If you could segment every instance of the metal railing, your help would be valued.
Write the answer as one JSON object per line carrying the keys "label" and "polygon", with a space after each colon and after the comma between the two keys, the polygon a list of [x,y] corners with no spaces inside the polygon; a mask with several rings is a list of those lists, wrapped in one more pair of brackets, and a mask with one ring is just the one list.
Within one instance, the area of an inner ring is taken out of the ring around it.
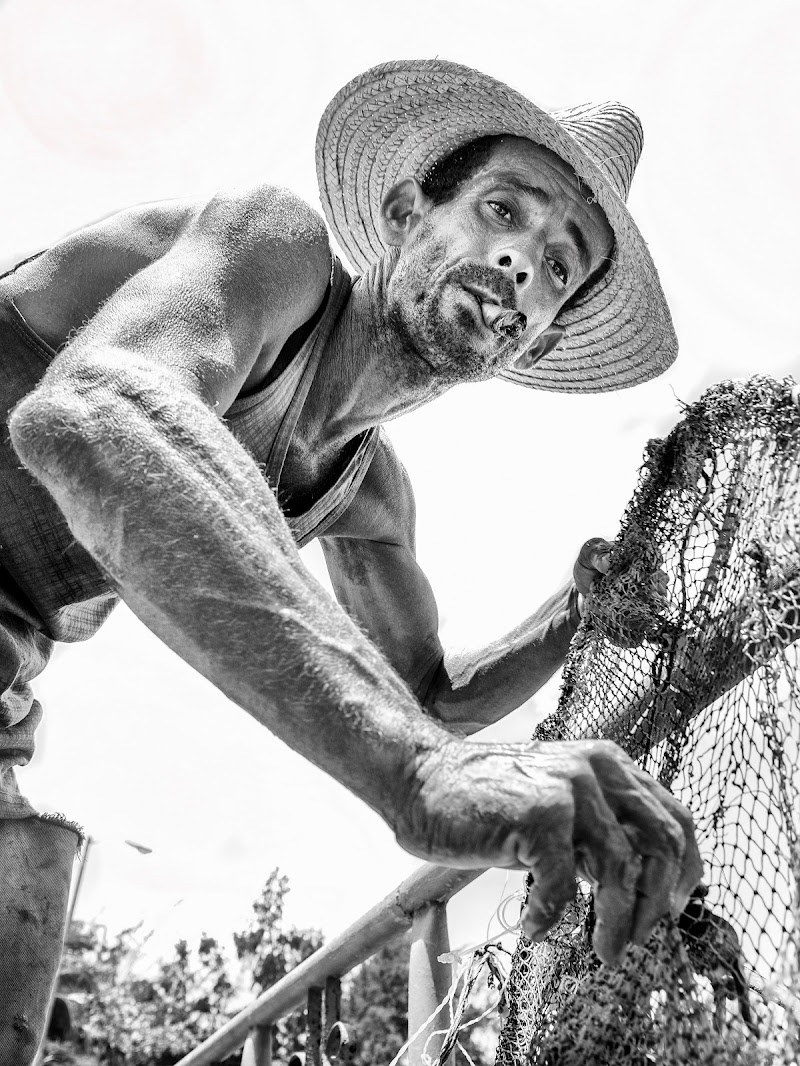
{"label": "metal railing", "polygon": [[[483,874],[484,870],[459,870],[427,864],[418,869],[385,898],[336,938],[330,941],[227,1022],[222,1028],[182,1059],[176,1066],[212,1066],[245,1045],[241,1066],[270,1066],[272,1059],[271,1026],[306,1002],[308,1009],[308,1034],[304,1056],[291,1056],[290,1065],[322,1066],[326,1060],[343,1064],[353,1057],[351,1034],[340,1018],[340,978],[411,927],[412,931],[409,966],[409,1034],[415,1034],[431,1016],[451,985],[451,967],[438,961],[438,956],[449,951],[446,912],[447,900]],[[409,1066],[418,1066],[427,1041],[428,1055],[437,1052],[429,1038],[436,1025],[433,1021],[416,1036],[409,1048]]]}

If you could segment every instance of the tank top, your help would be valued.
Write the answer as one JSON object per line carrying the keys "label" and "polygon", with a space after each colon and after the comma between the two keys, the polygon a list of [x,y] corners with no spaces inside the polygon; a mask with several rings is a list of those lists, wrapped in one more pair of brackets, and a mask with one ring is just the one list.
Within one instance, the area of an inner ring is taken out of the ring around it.
{"label": "tank top", "polygon": [[[79,641],[92,636],[119,600],[102,570],[73,536],[51,497],[21,465],[10,444],[7,426],[8,414],[15,404],[35,387],[56,353],[28,324],[13,301],[12,272],[0,279],[0,410],[4,423],[0,448],[0,594],[0,611],[16,604],[17,621],[38,631],[37,640]],[[280,500],[282,472],[289,445],[334,324],[351,293],[352,280],[334,256],[327,300],[305,342],[277,377],[252,394],[236,400],[225,414],[225,423],[261,467],[268,482]],[[344,512],[360,487],[376,449],[380,432],[378,426],[361,434],[349,450],[336,479],[303,513],[286,517],[298,547],[318,536]]]}
{"label": "tank top", "polygon": [[[282,502],[281,475],[291,440],[333,328],[350,294],[353,282],[338,259],[334,256],[329,291],[322,315],[295,357],[274,381],[269,381],[258,392],[236,400],[225,415],[230,430],[264,468],[265,477]],[[286,518],[298,547],[321,534],[340,517],[349,505],[365,477],[379,440],[380,427],[372,427],[353,441],[334,483],[301,514],[286,513]]]}

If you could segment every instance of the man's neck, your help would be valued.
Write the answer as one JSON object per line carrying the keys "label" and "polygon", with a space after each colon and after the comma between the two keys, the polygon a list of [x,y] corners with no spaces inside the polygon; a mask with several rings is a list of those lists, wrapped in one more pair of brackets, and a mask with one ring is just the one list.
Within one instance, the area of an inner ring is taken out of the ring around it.
{"label": "man's neck", "polygon": [[390,250],[357,281],[333,329],[303,413],[314,424],[316,439],[336,445],[352,439],[355,435],[423,404],[446,391],[451,386],[438,380],[434,370],[416,353],[388,314],[387,288],[399,255]]}

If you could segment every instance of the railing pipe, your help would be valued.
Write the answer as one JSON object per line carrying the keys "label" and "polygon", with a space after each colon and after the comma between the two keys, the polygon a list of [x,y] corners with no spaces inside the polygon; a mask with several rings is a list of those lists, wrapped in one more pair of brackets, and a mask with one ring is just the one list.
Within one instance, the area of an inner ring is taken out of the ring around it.
{"label": "railing pipe", "polygon": [[[436,1061],[443,1045],[443,1035],[432,1036],[438,1031],[447,1029],[450,1022],[450,1013],[446,1006],[437,1012],[437,1008],[447,995],[452,984],[452,964],[438,961],[440,956],[450,951],[446,909],[446,902],[437,902],[422,906],[414,913],[409,959],[408,994],[408,1028],[411,1041],[408,1051],[408,1066],[423,1066],[423,1053],[427,1054],[432,1061]],[[451,1055],[446,1061],[450,1064],[454,1061]]]}
{"label": "railing pipe", "polygon": [[326,1032],[330,1030],[333,1025],[341,1019],[341,979],[337,976],[331,976],[326,979],[324,998],[324,1023]]}
{"label": "railing pipe", "polygon": [[241,1063],[241,1066],[272,1066],[272,1038],[273,1032],[271,1026],[261,1026],[251,1029],[245,1042]]}
{"label": "railing pipe", "polygon": [[305,1054],[304,1058],[305,1066],[323,1066],[322,1052],[323,1044],[323,993],[321,988],[314,986],[308,990],[306,1009],[307,1013],[306,1032]]}
{"label": "railing pipe", "polygon": [[385,898],[341,934],[317,951],[236,1015],[218,1031],[181,1060],[176,1066],[209,1066],[231,1054],[243,1045],[251,1028],[273,1024],[303,1003],[310,987],[324,987],[328,977],[344,975],[408,928],[416,911],[425,904],[447,900],[481,875],[485,870],[460,870],[427,864],[422,866]]}

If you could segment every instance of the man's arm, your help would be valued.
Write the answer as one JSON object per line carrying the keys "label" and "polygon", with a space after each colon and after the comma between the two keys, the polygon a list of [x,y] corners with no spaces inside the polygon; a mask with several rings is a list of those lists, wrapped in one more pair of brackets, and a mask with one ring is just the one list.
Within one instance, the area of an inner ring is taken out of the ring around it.
{"label": "man's arm", "polygon": [[438,613],[432,588],[416,560],[414,538],[415,512],[412,485],[384,434],[370,470],[350,508],[321,539],[333,587],[340,602],[383,652],[426,709],[455,734],[471,734],[506,716],[542,687],[563,663],[571,640],[579,623],[576,584],[570,581],[518,627],[479,651],[456,653],[443,650],[438,634]]}
{"label": "man's arm", "polygon": [[305,301],[316,307],[328,259],[311,222],[258,200],[214,201],[160,261],[134,275],[53,362],[38,388],[18,405],[10,421],[11,440],[24,463],[52,493],[79,541],[96,557],[133,611],[177,653],[298,752],[332,775],[383,816],[404,848],[425,859],[470,868],[495,866],[532,871],[536,881],[524,918],[527,934],[541,938],[573,895],[578,870],[597,885],[595,944],[602,958],[616,959],[628,938],[642,939],[667,910],[680,911],[702,872],[688,812],[610,743],[483,745],[454,740],[425,715],[393,668],[306,571],[273,495],[255,464],[215,415],[230,403],[265,346],[291,325],[291,308]]}

